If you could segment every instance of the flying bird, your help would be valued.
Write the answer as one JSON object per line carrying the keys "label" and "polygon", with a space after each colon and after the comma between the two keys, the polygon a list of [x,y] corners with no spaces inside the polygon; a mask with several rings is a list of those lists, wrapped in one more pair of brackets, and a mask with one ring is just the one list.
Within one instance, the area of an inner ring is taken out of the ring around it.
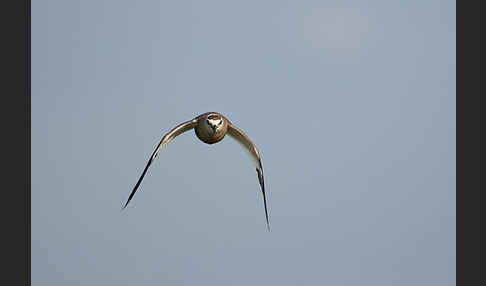
{"label": "flying bird", "polygon": [[131,192],[127,201],[122,209],[126,208],[126,207],[136,192],[149,167],[157,156],[161,148],[177,136],[194,128],[197,138],[207,144],[213,144],[222,140],[226,134],[235,139],[250,155],[256,170],[263,197],[267,228],[270,231],[264,182],[263,169],[258,149],[244,132],[229,121],[226,117],[219,113],[213,112],[208,112],[198,116],[191,120],[181,123],[164,135],[149,160],[139,179]]}

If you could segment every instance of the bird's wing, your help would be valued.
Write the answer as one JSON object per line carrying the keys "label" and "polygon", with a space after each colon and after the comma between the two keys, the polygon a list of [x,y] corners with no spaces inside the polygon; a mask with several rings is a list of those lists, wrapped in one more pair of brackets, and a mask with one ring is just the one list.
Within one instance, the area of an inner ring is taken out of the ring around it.
{"label": "bird's wing", "polygon": [[250,155],[255,166],[258,175],[259,183],[260,184],[263,196],[265,212],[267,225],[268,230],[270,230],[268,216],[266,197],[265,191],[263,169],[259,152],[257,148],[245,133],[237,127],[229,123],[228,126],[228,134],[238,142]]}
{"label": "bird's wing", "polygon": [[137,190],[149,167],[157,156],[161,148],[176,137],[181,134],[194,128],[197,124],[197,119],[192,119],[192,120],[184,122],[180,124],[164,135],[161,140],[157,147],[151,156],[141,176],[132,191],[126,203],[123,208],[124,209],[128,204],[134,195]]}

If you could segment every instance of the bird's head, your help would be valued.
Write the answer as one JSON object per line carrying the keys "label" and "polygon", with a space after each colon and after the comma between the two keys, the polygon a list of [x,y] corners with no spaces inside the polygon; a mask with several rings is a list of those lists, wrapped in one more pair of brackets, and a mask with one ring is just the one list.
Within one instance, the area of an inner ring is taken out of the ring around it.
{"label": "bird's head", "polygon": [[217,114],[211,114],[209,115],[208,115],[205,121],[206,125],[210,128],[208,129],[212,130],[214,134],[215,133],[219,130],[221,130],[224,126],[224,120],[221,115]]}
{"label": "bird's head", "polygon": [[212,113],[207,113],[202,116],[198,118],[198,122],[196,127],[194,128],[197,136],[200,140],[208,144],[212,144],[216,143],[220,141],[225,137],[228,127],[230,123],[224,116],[220,114],[215,112],[210,112]]}

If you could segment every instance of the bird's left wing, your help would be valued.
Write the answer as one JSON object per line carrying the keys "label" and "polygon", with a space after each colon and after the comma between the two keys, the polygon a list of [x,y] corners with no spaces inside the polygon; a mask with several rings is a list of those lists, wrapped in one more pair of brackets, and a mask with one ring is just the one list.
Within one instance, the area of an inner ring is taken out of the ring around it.
{"label": "bird's left wing", "polygon": [[197,124],[197,118],[189,121],[184,122],[180,124],[164,135],[157,147],[151,156],[142,174],[131,193],[126,203],[123,207],[123,210],[127,206],[137,190],[149,167],[158,154],[161,148],[176,137],[181,134],[194,128]]}
{"label": "bird's left wing", "polygon": [[268,230],[270,230],[269,223],[266,196],[264,182],[263,169],[258,149],[256,147],[247,135],[241,130],[237,127],[230,123],[228,123],[228,134],[234,139],[250,154],[258,175],[259,183],[261,187],[263,198],[266,218],[267,226]]}

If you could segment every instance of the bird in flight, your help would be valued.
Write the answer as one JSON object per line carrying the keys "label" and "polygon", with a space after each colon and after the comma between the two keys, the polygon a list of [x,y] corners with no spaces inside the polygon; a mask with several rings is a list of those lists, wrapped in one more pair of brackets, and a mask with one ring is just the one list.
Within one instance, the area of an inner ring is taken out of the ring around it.
{"label": "bird in flight", "polygon": [[244,132],[230,122],[227,118],[220,114],[215,112],[208,112],[198,116],[191,120],[179,124],[163,136],[160,142],[150,158],[138,181],[130,194],[128,199],[122,209],[126,208],[126,207],[136,192],[149,167],[157,156],[161,148],[177,136],[189,130],[194,129],[197,137],[206,144],[213,144],[222,140],[226,134],[230,135],[234,139],[249,153],[251,157],[257,172],[259,183],[262,191],[267,227],[270,232],[264,182],[263,169],[258,149]]}

